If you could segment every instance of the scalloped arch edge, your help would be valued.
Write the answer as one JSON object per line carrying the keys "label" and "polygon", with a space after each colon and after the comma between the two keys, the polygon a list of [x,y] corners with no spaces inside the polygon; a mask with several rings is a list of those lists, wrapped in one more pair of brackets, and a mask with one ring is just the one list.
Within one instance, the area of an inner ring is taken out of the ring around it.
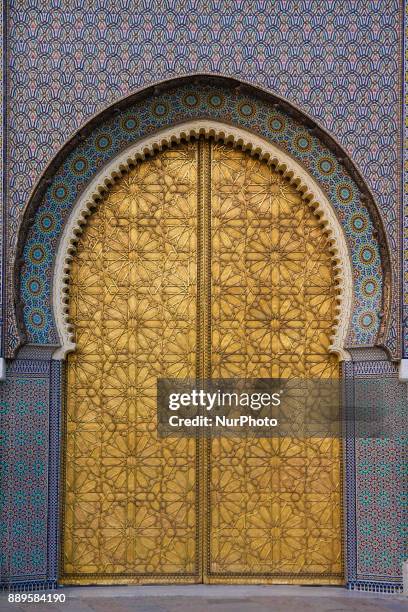
{"label": "scalloped arch edge", "polygon": [[164,148],[185,140],[189,140],[204,136],[241,148],[252,156],[257,156],[279,171],[300,193],[306,204],[313,208],[329,240],[331,257],[335,274],[337,297],[336,317],[329,350],[341,360],[350,360],[350,355],[344,346],[350,319],[353,299],[353,288],[352,273],[349,252],[343,230],[330,202],[317,182],[300,164],[274,144],[243,129],[213,120],[193,120],[160,131],[134,143],[105,165],[89,184],[76,202],[65,225],[59,244],[53,274],[53,312],[60,345],[53,353],[53,359],[64,359],[68,353],[75,350],[74,331],[69,319],[69,280],[72,260],[75,254],[77,244],[91,211],[98,203],[113,184],[136,163],[150,157]]}

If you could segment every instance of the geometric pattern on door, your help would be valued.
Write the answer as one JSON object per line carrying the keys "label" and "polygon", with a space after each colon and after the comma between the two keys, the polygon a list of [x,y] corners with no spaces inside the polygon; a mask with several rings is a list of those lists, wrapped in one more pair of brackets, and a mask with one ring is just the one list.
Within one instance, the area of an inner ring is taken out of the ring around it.
{"label": "geometric pattern on door", "polygon": [[[214,378],[338,378],[339,367],[336,357],[328,352],[336,305],[335,282],[327,239],[316,217],[294,188],[280,175],[263,162],[240,151],[218,144],[211,149],[212,282],[211,286],[212,324],[211,360]],[[236,439],[214,438],[209,455],[210,475],[208,509],[211,515],[208,572],[214,582],[251,580],[285,582],[342,582],[340,442],[338,438],[324,439],[258,438]]]}
{"label": "geometric pattern on door", "polygon": [[227,145],[202,140],[178,145],[136,165],[113,186],[85,225],[72,266],[70,288],[70,319],[75,328],[76,351],[68,356],[65,440],[62,575],[63,583],[212,582],[283,582],[339,584],[343,582],[341,503],[341,444],[337,439],[216,439],[211,442],[186,438],[158,438],[156,432],[156,377],[338,377],[339,365],[328,349],[336,313],[336,282],[328,240],[315,214],[283,176],[265,163]]}

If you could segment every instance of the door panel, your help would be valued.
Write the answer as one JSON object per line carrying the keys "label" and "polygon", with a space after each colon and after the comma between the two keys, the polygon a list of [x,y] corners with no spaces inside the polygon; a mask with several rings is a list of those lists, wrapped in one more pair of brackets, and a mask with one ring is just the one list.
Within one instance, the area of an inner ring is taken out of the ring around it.
{"label": "door panel", "polygon": [[89,219],[73,262],[70,289],[70,317],[76,332],[77,350],[68,357],[67,374],[62,579],[66,584],[161,582],[255,582],[342,583],[341,532],[341,449],[338,439],[220,439],[158,438],[156,434],[156,378],[161,377],[338,377],[338,362],[327,352],[336,309],[335,282],[327,241],[316,217],[286,180],[267,164],[229,146],[202,140],[171,148],[139,164],[118,181]]}
{"label": "door panel", "polygon": [[191,439],[158,439],[156,432],[156,377],[194,377],[196,354],[195,317],[196,313],[197,221],[197,144],[192,144],[167,151],[138,165],[115,185],[90,219],[78,248],[71,274],[70,317],[75,328],[77,348],[68,358],[66,448],[66,488],[65,495],[63,581],[69,583],[199,581],[198,508],[195,441]]}
{"label": "door panel", "polygon": [[[270,378],[338,378],[338,362],[328,351],[336,306],[334,271],[326,238],[315,215],[301,199],[297,191],[281,175],[259,160],[223,144],[212,146],[211,185],[212,283],[211,287],[212,375],[216,378]],[[209,483],[210,543],[208,578],[213,582],[258,580],[263,582],[330,583],[342,582],[340,443],[337,439],[312,439],[300,440],[288,438],[261,439],[247,438],[217,438],[211,442]]]}

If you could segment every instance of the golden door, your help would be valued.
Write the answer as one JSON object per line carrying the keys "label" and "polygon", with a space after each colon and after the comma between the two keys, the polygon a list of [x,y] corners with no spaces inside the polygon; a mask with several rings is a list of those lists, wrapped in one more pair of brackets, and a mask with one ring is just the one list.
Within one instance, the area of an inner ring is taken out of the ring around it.
{"label": "golden door", "polygon": [[341,503],[341,446],[338,439],[248,438],[220,438],[210,441],[188,438],[158,438],[156,431],[156,378],[161,377],[339,377],[339,365],[328,349],[336,312],[335,278],[328,241],[314,213],[277,170],[237,149],[202,139],[169,149],[135,166],[114,185],[87,223],[72,265],[70,289],[70,317],[76,333],[76,351],[68,357],[65,431],[62,578],[66,584],[115,583],[262,583],[339,584],[343,582]]}

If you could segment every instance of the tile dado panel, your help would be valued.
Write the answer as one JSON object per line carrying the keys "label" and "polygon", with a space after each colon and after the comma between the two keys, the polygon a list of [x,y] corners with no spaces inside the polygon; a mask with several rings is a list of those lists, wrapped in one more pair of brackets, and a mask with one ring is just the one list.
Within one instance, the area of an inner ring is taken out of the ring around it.
{"label": "tile dado panel", "polygon": [[0,583],[12,581],[17,584],[30,581],[53,585],[57,577],[57,546],[59,448],[59,425],[61,370],[60,363],[40,360],[21,360],[13,362],[8,368],[6,381],[0,384]]}
{"label": "tile dado panel", "polygon": [[350,588],[360,588],[364,590],[391,590],[401,584],[402,563],[408,556],[407,524],[408,520],[407,434],[408,410],[406,383],[399,382],[397,368],[387,361],[361,362],[345,363],[345,375],[347,388],[352,397],[348,398],[354,414],[356,405],[361,405],[362,397],[367,406],[375,405],[380,397],[383,410],[383,428],[386,433],[382,438],[370,438],[364,435],[364,423],[353,425],[352,420],[348,424],[348,433],[346,441],[347,532],[347,562]]}

